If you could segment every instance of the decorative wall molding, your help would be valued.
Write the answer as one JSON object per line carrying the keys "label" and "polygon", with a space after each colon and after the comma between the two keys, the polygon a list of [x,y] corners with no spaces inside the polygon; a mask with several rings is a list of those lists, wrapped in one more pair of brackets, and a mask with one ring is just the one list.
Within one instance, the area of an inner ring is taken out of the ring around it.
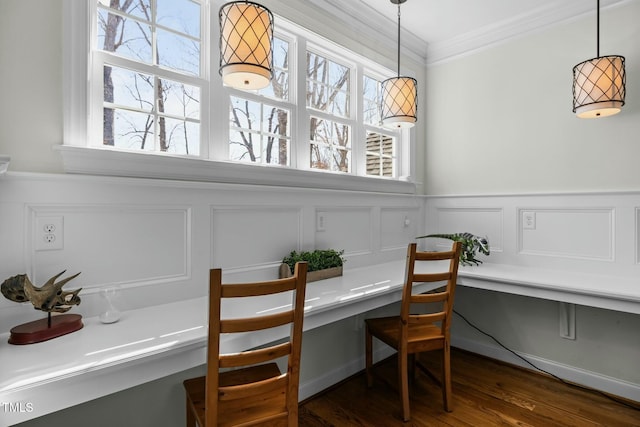
{"label": "decorative wall molding", "polygon": [[[34,283],[42,284],[50,277],[65,269],[70,274],[83,272],[74,282],[82,283],[83,294],[97,292],[99,288],[112,287],[124,288],[182,282],[191,278],[191,208],[186,206],[111,204],[65,204],[45,205],[27,204],[25,208],[26,216],[25,224],[27,272]],[[63,229],[59,231],[61,239],[64,235],[64,247],[56,250],[39,250],[35,240],[42,234],[36,227],[44,222],[40,218],[63,218]]]}
{"label": "decorative wall molding", "polygon": [[[427,196],[425,210],[427,214],[426,232],[442,231],[441,224],[451,224],[451,228],[459,228],[477,220],[481,227],[476,233],[488,234],[492,252],[484,261],[491,263],[565,271],[586,274],[618,276],[627,278],[637,277],[640,258],[640,191],[612,191],[608,192],[593,192],[522,194]],[[535,229],[524,229],[524,212],[535,215]],[[498,238],[493,236],[502,233],[501,250],[497,250]],[[482,219],[482,211],[494,212]],[[502,211],[498,216],[496,209]]]}
{"label": "decorative wall molding", "polygon": [[293,250],[300,250],[303,244],[303,223],[301,206],[219,205],[211,206],[211,261],[212,265],[221,268],[229,274],[268,269],[279,266],[283,257]]}
{"label": "decorative wall molding", "polygon": [[[208,272],[211,267],[223,267],[223,278],[233,281],[276,278],[280,261],[292,250],[308,250],[327,247],[345,249],[346,269],[401,259],[414,233],[399,225],[385,230],[385,248],[380,248],[381,210],[386,213],[408,212],[412,225],[419,229],[424,221],[423,200],[421,196],[361,191],[116,177],[57,174],[9,173],[0,178],[0,232],[5,242],[0,249],[0,278],[26,272],[38,285],[66,268],[69,274],[82,272],[68,287],[83,287],[83,301],[77,310],[85,317],[97,316],[102,308],[98,290],[105,287],[119,287],[122,311],[206,295]],[[60,250],[36,250],[34,242],[36,220],[48,215],[61,216],[64,221],[64,248]],[[32,310],[24,310],[7,300],[0,299],[0,324],[4,327],[32,320]],[[316,231],[316,212],[325,212],[327,221],[324,233]]]}
{"label": "decorative wall molding", "polygon": [[[529,255],[547,256],[559,258],[573,258],[594,261],[614,261],[615,212],[613,208],[559,208],[554,209],[544,208],[519,208],[517,216],[520,222],[518,229],[518,254]],[[523,219],[524,212],[533,214],[535,219],[535,226],[527,229]]]}
{"label": "decorative wall molding", "polygon": [[[332,207],[324,205],[316,207],[315,238],[315,249],[333,249],[345,251],[345,256],[360,255],[369,255],[375,252],[374,240],[379,228],[373,214],[374,207],[368,206],[346,206]],[[324,216],[324,229],[320,229],[318,216]]]}
{"label": "decorative wall molding", "polygon": [[468,232],[480,236],[487,237],[489,241],[491,252],[503,252],[503,247],[504,213],[502,208],[488,207],[477,207],[461,206],[459,207],[436,207],[435,212],[434,225],[428,229],[428,234],[439,233],[457,233]]}
{"label": "decorative wall molding", "polygon": [[380,240],[380,249],[383,251],[406,251],[406,242],[415,239],[423,229],[422,221],[419,216],[421,211],[414,206],[401,206],[397,207],[384,207],[380,209],[380,229],[378,233]]}

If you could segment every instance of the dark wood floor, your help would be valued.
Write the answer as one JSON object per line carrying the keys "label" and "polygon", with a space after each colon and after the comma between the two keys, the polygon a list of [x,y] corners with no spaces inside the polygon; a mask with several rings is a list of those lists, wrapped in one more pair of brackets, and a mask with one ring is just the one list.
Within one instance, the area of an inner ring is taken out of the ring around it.
{"label": "dark wood floor", "polygon": [[[396,380],[396,362],[394,357],[378,365],[378,372],[389,378],[389,384],[377,377],[373,388],[367,388],[364,373],[359,374],[325,392],[302,403],[300,409],[300,426],[373,426],[377,427],[394,426],[564,426],[640,426],[640,411],[615,402],[599,394],[562,383],[548,376],[510,365],[460,350],[452,349],[452,369],[454,402],[453,413],[443,411],[441,390],[434,380],[420,372],[410,392],[412,417],[411,422],[403,423],[400,417],[400,400],[395,388]],[[439,374],[439,353],[434,354],[422,359],[423,363]]]}

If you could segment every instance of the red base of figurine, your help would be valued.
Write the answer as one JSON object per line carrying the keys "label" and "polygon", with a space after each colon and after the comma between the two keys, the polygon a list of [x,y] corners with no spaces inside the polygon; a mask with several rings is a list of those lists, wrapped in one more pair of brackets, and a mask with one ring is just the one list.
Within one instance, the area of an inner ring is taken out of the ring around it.
{"label": "red base of figurine", "polygon": [[20,345],[37,343],[58,337],[78,330],[83,327],[82,316],[77,314],[64,314],[62,315],[51,316],[50,323],[48,318],[30,322],[16,326],[10,330],[10,336],[8,342],[11,344]]}

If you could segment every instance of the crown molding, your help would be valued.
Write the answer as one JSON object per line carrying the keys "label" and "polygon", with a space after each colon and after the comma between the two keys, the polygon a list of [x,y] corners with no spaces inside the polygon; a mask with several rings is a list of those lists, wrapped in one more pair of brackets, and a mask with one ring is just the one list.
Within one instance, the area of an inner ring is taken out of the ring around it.
{"label": "crown molding", "polygon": [[[526,13],[475,30],[462,33],[455,37],[439,41],[428,42],[407,31],[402,29],[402,50],[414,60],[425,65],[432,65],[472,53],[525,34],[540,30],[553,25],[577,19],[589,13],[595,14],[596,10],[595,2],[588,2],[581,0],[565,0],[543,5],[538,8]],[[396,14],[384,15],[372,8],[363,0],[352,1],[336,0],[307,0],[343,22],[350,27],[390,49],[395,49],[396,36],[396,27],[389,24]],[[626,4],[635,0],[601,0],[601,10]]]}
{"label": "crown molding", "polygon": [[[324,10],[332,16],[340,20],[348,27],[392,51],[397,49],[397,25],[395,20],[396,14],[395,8],[390,8],[390,15],[384,15],[373,9],[363,0],[352,1],[336,0],[307,0],[311,3]],[[402,53],[413,61],[425,65],[427,60],[427,43],[414,34],[401,28]]]}
{"label": "crown molding", "polygon": [[[504,42],[508,40],[564,22],[574,21],[585,15],[597,13],[595,5],[587,2],[559,2],[552,5],[548,4],[529,13],[518,15],[510,19],[501,21],[495,24],[462,34],[456,37],[438,42],[429,43],[427,51],[427,65],[431,65],[458,57]],[[630,2],[632,0],[602,0],[600,10],[612,7],[617,7]]]}

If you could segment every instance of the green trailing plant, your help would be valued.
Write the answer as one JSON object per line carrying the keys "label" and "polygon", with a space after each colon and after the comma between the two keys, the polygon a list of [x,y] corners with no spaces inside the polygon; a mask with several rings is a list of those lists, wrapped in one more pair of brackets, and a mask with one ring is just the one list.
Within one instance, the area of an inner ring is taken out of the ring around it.
{"label": "green trailing plant", "polygon": [[298,252],[294,250],[287,256],[283,258],[282,262],[288,265],[291,272],[293,273],[296,262],[305,261],[308,263],[308,272],[327,269],[337,267],[341,267],[347,260],[342,256],[345,250],[337,251],[332,249],[322,250],[316,250],[312,251],[306,251]]}

